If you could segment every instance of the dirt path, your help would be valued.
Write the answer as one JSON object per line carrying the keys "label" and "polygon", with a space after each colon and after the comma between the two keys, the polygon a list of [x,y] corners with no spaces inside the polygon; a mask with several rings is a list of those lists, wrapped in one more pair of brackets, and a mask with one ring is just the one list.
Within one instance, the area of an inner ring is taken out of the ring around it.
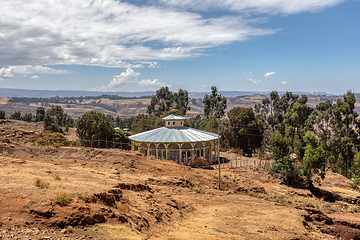
{"label": "dirt path", "polygon": [[180,220],[170,225],[167,233],[160,233],[150,239],[223,239],[293,239],[297,238],[304,239],[325,239],[325,237],[308,231],[305,227],[302,229],[298,227],[303,225],[303,215],[305,211],[300,210],[257,199],[246,195],[237,195],[215,196],[206,204],[201,204],[197,205],[196,210],[191,216],[184,220]]}

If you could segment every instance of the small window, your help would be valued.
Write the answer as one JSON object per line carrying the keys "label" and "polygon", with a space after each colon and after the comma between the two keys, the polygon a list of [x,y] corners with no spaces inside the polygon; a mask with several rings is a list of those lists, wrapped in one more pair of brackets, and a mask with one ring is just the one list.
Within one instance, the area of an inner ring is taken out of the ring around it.
{"label": "small window", "polygon": [[181,120],[181,126],[183,124]]}
{"label": "small window", "polygon": [[170,122],[168,122],[168,125],[170,125]]}
{"label": "small window", "polygon": [[175,122],[173,122],[173,125],[175,125]]}

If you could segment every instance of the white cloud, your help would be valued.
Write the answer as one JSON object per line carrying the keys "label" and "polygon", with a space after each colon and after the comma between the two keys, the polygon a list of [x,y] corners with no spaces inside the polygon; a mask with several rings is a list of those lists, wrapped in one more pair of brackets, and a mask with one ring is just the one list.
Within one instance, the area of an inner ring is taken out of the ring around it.
{"label": "white cloud", "polygon": [[285,81],[281,82],[281,84],[286,85],[291,84],[288,82]]}
{"label": "white cloud", "polygon": [[146,88],[148,90],[153,90],[164,86],[168,86],[170,87],[172,86],[161,82],[157,79],[152,80],[148,79],[144,79],[140,81],[138,79],[140,73],[136,72],[132,69],[131,68],[127,68],[125,72],[123,72],[119,75],[113,76],[113,80],[107,85],[102,85],[102,86],[91,89],[93,91],[105,91],[109,92],[124,91],[125,87],[129,84],[135,84],[138,86]]}
{"label": "white cloud", "polygon": [[15,1],[6,1],[1,3],[0,40],[0,66],[19,65],[79,65],[91,65],[111,67],[143,67],[142,62],[150,67],[154,67],[157,60],[166,60],[179,59],[203,55],[205,50],[217,46],[245,40],[257,36],[272,34],[278,31],[274,29],[264,29],[254,25],[253,21],[234,15],[207,18],[198,13],[175,8],[148,4],[139,6],[127,2],[114,0],[95,0],[59,1],[37,0],[33,1],[21,0]]}
{"label": "white cloud", "polygon": [[3,80],[13,77],[14,73],[13,68],[1,68],[0,71],[0,80]]}
{"label": "white cloud", "polygon": [[[316,11],[339,4],[345,0],[199,0],[152,0],[143,5],[136,5],[126,1],[110,0],[79,0],[73,1],[23,0],[1,1],[0,37],[0,69],[10,66],[82,65],[129,68],[157,67],[157,61],[189,58],[204,55],[206,51],[214,47],[246,40],[258,36],[273,34],[279,31],[278,29],[268,29],[261,27],[261,23],[257,18],[260,13],[279,14],[293,14],[301,12]],[[0,76],[4,79],[11,75],[9,68],[6,73],[3,69]],[[204,10],[222,13],[214,15],[203,14]]]}
{"label": "white cloud", "polygon": [[254,80],[251,78],[247,79],[249,81],[253,84],[258,84],[262,81],[258,80]]}
{"label": "white cloud", "polygon": [[[25,74],[24,77],[26,77],[26,74],[32,74],[36,73],[45,74],[66,74],[71,73],[70,71],[59,69],[49,68],[51,67],[39,66],[22,65],[18,66],[14,66],[4,67],[0,69],[0,80],[1,80],[7,79],[13,77],[15,73],[21,74]],[[34,76],[30,78],[35,78]]]}
{"label": "white cloud", "polygon": [[67,74],[72,73],[69,71],[60,69],[56,69],[44,66],[37,66],[23,65],[21,66],[14,66],[10,67],[13,68],[15,73],[26,74],[40,73],[41,74]]}
{"label": "white cloud", "polygon": [[227,10],[237,12],[257,13],[282,14],[293,14],[301,12],[312,12],[321,10],[327,7],[333,6],[345,1],[345,0],[277,0],[209,0],[158,0],[159,3],[170,6],[176,7],[180,7],[185,9],[189,9],[205,11],[220,10]]}
{"label": "white cloud", "polygon": [[252,74],[252,72],[244,72],[243,75],[245,76],[249,75],[250,77]]}
{"label": "white cloud", "polygon": [[165,83],[160,82],[158,79],[155,79],[151,81],[150,79],[144,79],[140,81],[139,84],[142,87],[146,87],[148,91],[149,90],[152,90],[167,86],[170,88],[172,86]]}
{"label": "white cloud", "polygon": [[275,72],[269,72],[264,75],[266,79],[267,78],[271,76],[276,74],[275,73]]}
{"label": "white cloud", "polygon": [[37,79],[41,78],[37,75],[33,75],[35,76],[31,76],[31,79]]}

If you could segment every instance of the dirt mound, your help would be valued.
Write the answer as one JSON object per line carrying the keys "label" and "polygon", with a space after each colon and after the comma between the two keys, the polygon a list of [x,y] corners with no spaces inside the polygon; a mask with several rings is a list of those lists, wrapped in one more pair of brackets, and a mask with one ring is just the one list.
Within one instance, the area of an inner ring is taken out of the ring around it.
{"label": "dirt mound", "polygon": [[301,209],[305,210],[309,213],[304,215],[304,225],[309,228],[313,228],[318,229],[322,232],[346,240],[356,239],[360,239],[360,224],[352,222],[337,220],[330,217],[319,210],[318,209],[302,207]]}

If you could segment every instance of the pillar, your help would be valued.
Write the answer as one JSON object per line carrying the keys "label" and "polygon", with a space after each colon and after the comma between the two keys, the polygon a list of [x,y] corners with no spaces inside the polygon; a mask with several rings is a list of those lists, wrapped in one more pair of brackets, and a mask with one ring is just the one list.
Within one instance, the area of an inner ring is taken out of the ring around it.
{"label": "pillar", "polygon": [[194,151],[194,149],[195,151],[194,146],[196,144],[192,143],[192,155],[191,156],[193,161],[195,158],[195,156]]}
{"label": "pillar", "polygon": [[166,160],[169,160],[169,155],[168,148],[168,144],[165,144],[166,156]]}
{"label": "pillar", "polygon": [[155,144],[156,152],[156,159],[158,159],[158,145],[160,144]]}

